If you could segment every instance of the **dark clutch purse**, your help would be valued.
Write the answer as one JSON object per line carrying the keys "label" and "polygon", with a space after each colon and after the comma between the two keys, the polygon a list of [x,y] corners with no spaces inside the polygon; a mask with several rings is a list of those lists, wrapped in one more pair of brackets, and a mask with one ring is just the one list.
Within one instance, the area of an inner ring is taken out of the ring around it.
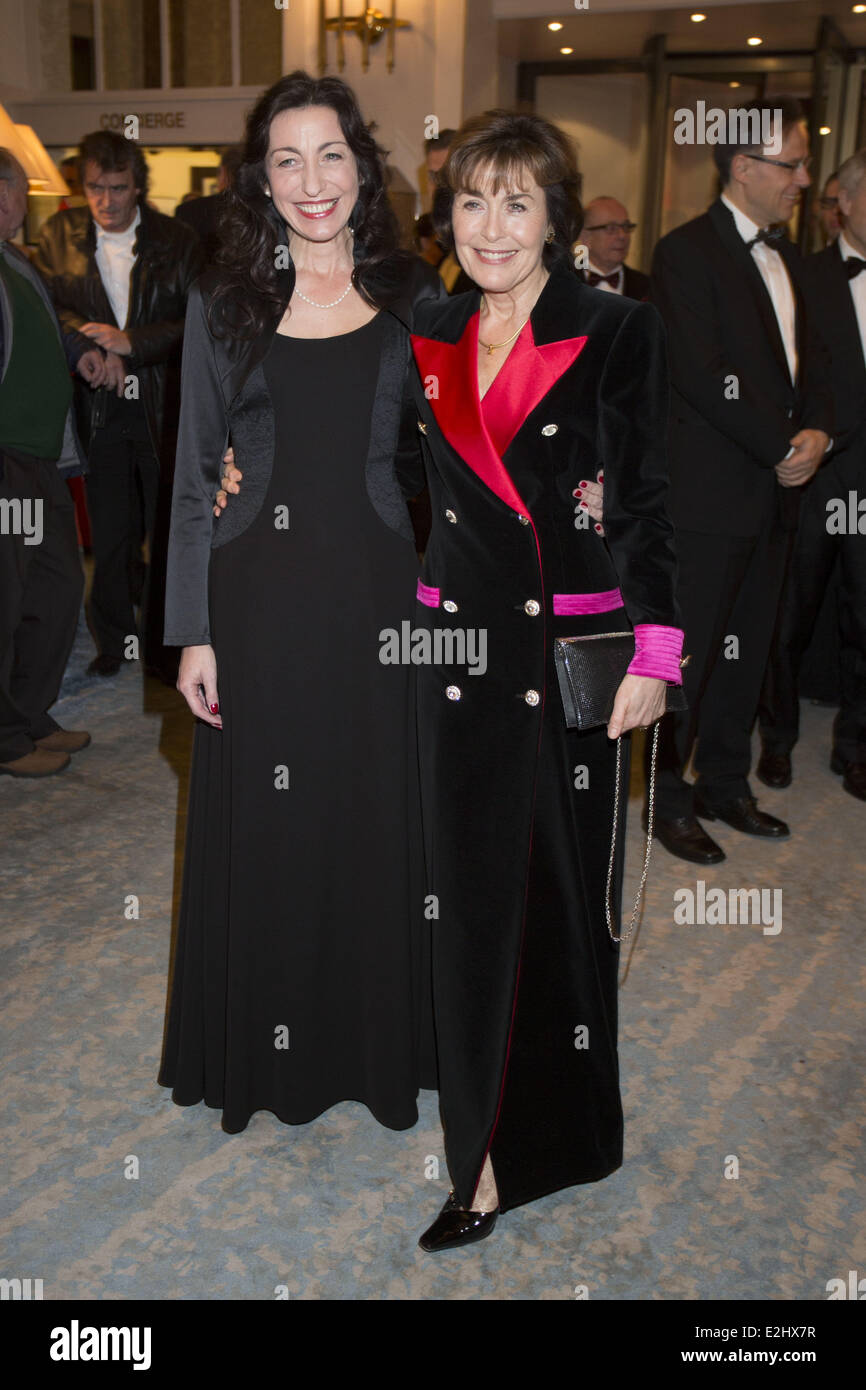
{"label": "dark clutch purse", "polygon": [[[616,693],[635,654],[634,634],[629,631],[582,637],[555,639],[554,656],[567,727],[585,730],[607,723],[612,712]],[[687,708],[682,686],[667,683],[666,712],[679,712]]]}
{"label": "dark clutch purse", "polygon": [[[554,639],[554,657],[567,727],[585,730],[604,725],[609,721],[618,688],[635,654],[634,634],[619,632],[580,637]],[[628,931],[621,936],[614,935],[612,919],[611,898],[619,817],[621,771],[621,738],[617,738],[616,769],[612,832],[605,895],[606,920],[610,938],[617,944],[629,937],[635,928],[650,861],[654,811],[654,787],[659,725],[658,719],[654,724],[648,793],[647,836],[643,868]],[[683,687],[667,683],[665,712],[679,712],[687,708]],[[680,662],[681,667],[689,662],[687,657]]]}

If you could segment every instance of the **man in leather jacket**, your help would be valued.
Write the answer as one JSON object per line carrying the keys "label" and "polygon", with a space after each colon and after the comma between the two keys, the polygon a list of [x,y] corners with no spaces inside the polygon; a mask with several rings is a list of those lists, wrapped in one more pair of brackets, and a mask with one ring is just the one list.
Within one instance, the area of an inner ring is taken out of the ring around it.
{"label": "man in leather jacket", "polygon": [[161,636],[161,603],[151,584],[160,565],[153,551],[158,509],[161,515],[170,474],[176,416],[176,377],[187,295],[202,266],[202,250],[193,232],[147,205],[148,169],[139,146],[114,132],[99,131],[85,137],[79,151],[87,206],[58,212],[43,225],[35,263],[46,279],[63,329],[80,331],[104,351],[108,383],[97,392],[78,391],[76,402],[80,433],[88,456],[87,497],[93,535],[94,573],[88,617],[100,651],[88,670],[98,675],[115,675],[124,657],[142,655],[128,639],[137,633],[134,613],[136,560],[139,564],[142,516],[151,564],[142,618],[146,666],[165,668]]}

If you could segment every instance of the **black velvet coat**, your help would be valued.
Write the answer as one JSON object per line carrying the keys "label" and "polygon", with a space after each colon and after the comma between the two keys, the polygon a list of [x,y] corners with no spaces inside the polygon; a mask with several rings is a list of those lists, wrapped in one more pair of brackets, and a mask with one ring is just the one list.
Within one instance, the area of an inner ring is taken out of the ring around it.
{"label": "black velvet coat", "polygon": [[[431,634],[432,663],[419,666],[419,718],[431,895],[435,895],[433,957],[441,1107],[448,1165],[460,1202],[470,1207],[486,1154],[490,1151],[503,1211],[568,1185],[601,1179],[622,1163],[622,1124],[616,1040],[618,951],[608,935],[603,902],[612,823],[615,749],[604,728],[582,733],[566,730],[552,656],[554,636],[625,630],[639,622],[678,627],[672,530],[665,509],[668,387],[663,326],[655,308],[590,288],[568,267],[552,271],[530,318],[537,359],[519,389],[519,425],[501,459],[480,426],[475,353],[479,291],[419,308],[412,340],[416,361],[415,402],[432,502],[432,523],[415,623]],[[487,670],[472,674],[458,651],[435,650],[434,630],[483,629],[487,636]],[[571,490],[604,467],[604,538],[582,523]],[[554,615],[575,594],[602,610],[577,616]]]}

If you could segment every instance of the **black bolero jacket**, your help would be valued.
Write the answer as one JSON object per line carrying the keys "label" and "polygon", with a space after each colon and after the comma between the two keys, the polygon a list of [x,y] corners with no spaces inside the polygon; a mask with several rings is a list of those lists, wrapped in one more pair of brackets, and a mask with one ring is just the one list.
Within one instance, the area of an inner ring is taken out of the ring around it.
{"label": "black bolero jacket", "polygon": [[[212,336],[207,320],[207,308],[217,277],[210,271],[197,282],[189,296],[183,347],[181,408],[173,494],[167,572],[165,644],[181,646],[209,644],[208,577],[210,551],[243,533],[260,510],[271,476],[275,436],[273,409],[262,365],[278,325],[279,317],[256,339],[242,341]],[[382,312],[387,314],[366,465],[366,484],[371,503],[387,525],[414,544],[414,532],[395,465],[408,364],[411,354],[409,335],[419,303],[445,297],[441,279],[430,266],[412,256],[397,284],[391,286]],[[234,447],[236,465],[244,473],[243,486],[219,519],[213,517],[214,498],[220,483],[223,456],[229,443]]]}

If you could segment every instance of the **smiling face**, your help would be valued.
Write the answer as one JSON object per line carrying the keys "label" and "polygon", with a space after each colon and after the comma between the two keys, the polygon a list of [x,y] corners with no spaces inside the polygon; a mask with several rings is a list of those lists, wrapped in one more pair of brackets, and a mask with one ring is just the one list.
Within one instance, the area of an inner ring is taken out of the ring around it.
{"label": "smiling face", "polygon": [[455,193],[452,214],[452,231],[456,255],[467,275],[488,293],[509,291],[540,271],[546,235],[549,225],[545,193],[528,172],[504,182],[496,192],[490,171],[480,171],[474,181],[478,186]]}
{"label": "smiling face", "polygon": [[[732,182],[739,188],[741,206],[748,216],[761,227],[780,222],[785,223],[790,220],[805,188],[809,186],[811,181],[805,168],[791,169],[739,154],[734,157],[731,168]],[[795,163],[807,157],[809,151],[807,129],[804,121],[790,125],[778,151],[766,147],[759,152],[765,159]]]}
{"label": "smiling face", "polygon": [[322,243],[330,240],[346,227],[357,200],[359,187],[357,162],[344,136],[336,111],[329,107],[312,106],[284,111],[272,120],[269,135],[269,148],[265,163],[266,180],[275,206],[292,232],[310,241]]}

